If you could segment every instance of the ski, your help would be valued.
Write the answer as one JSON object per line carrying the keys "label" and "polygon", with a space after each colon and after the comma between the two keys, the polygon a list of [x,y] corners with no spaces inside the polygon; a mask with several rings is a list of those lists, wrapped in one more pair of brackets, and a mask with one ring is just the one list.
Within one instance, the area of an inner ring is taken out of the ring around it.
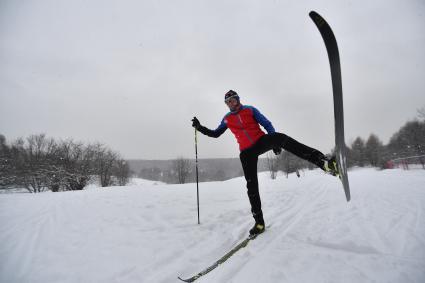
{"label": "ski", "polygon": [[238,251],[243,248],[247,246],[250,241],[254,239],[258,236],[258,234],[253,236],[248,236],[248,237],[238,244],[223,256],[211,265],[190,278],[184,279],[180,277],[177,278],[181,280],[181,281],[186,282],[193,282],[202,276],[208,273],[213,270],[221,264],[228,260],[228,259]]}
{"label": "ski", "polygon": [[346,148],[344,134],[343,98],[340,61],[339,53],[336,39],[332,30],[328,23],[317,13],[312,11],[308,14],[319,30],[324,41],[327,51],[330,64],[333,93],[334,107],[335,129],[335,152],[339,173],[339,177],[342,183],[347,201],[350,201],[350,190],[347,172],[346,157]]}

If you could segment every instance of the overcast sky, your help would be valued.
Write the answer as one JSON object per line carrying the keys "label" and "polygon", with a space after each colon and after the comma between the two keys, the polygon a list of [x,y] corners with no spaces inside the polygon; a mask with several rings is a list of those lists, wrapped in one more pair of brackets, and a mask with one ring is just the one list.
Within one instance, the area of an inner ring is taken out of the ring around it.
{"label": "overcast sky", "polygon": [[[326,49],[317,28],[308,16],[309,11],[315,10],[325,18],[334,30],[340,50],[345,108],[346,143],[350,144],[358,136],[366,138],[373,132],[385,143],[407,121],[415,118],[417,109],[425,106],[425,0],[325,1],[284,1],[280,0],[234,1],[223,0],[171,1],[152,0],[132,1],[43,1],[0,1],[0,132],[9,140],[42,132],[53,138],[70,138],[85,142],[101,142],[121,153],[124,158],[171,159],[180,156],[194,158],[194,133],[190,120],[195,114],[204,126],[215,129],[228,110],[223,102],[224,93],[231,89],[239,92],[242,103],[255,106],[271,121],[277,130],[326,153],[330,151],[334,143],[334,130],[331,79]],[[228,129],[218,140],[200,136],[198,140],[198,157],[203,158],[237,157],[239,152],[235,139]]]}

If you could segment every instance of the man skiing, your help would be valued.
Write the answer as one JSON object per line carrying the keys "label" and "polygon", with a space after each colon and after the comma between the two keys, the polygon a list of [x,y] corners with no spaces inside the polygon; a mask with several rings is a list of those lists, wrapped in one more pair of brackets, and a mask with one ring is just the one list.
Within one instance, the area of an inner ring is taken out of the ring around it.
{"label": "man skiing", "polygon": [[[246,182],[248,196],[251,206],[251,211],[255,221],[255,224],[249,232],[251,236],[264,232],[265,228],[258,185],[257,170],[258,156],[272,149],[276,155],[280,154],[282,148],[309,162],[313,163],[326,172],[335,176],[339,174],[337,168],[335,157],[329,158],[319,151],[300,143],[288,136],[284,134],[276,132],[272,124],[256,107],[241,105],[239,95],[234,90],[229,90],[225,95],[225,103],[231,111],[225,115],[218,127],[214,130],[209,129],[201,125],[199,121],[195,116],[192,120],[192,126],[205,135],[216,138],[220,137],[228,127],[235,136],[240,148],[240,158]],[[260,125],[267,131],[267,135],[261,130]]]}

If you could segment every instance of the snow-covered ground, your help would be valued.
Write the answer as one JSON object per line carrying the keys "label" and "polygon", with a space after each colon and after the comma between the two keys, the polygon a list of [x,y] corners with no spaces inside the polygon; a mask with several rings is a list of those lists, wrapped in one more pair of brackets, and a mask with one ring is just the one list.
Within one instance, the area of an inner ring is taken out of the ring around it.
{"label": "snow-covered ground", "polygon": [[[226,182],[200,183],[201,225],[197,225],[196,188],[195,184],[169,185],[138,181],[131,186],[93,189],[75,192],[28,194],[0,194],[0,282],[178,282],[177,276],[189,277],[214,262],[245,237],[252,224],[244,180],[238,177]],[[299,178],[292,174],[288,179],[282,175],[273,181],[263,172],[259,178],[267,231],[212,272],[201,278],[196,282],[239,282],[243,283],[278,282],[425,282],[425,170],[391,170],[357,169],[350,172],[352,201],[347,203],[339,181],[316,170],[307,172]]]}

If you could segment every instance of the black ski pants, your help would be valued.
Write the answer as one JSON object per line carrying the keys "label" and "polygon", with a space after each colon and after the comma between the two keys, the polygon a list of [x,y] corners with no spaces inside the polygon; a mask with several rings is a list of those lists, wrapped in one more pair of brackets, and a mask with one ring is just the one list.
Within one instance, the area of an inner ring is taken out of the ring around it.
{"label": "black ski pants", "polygon": [[302,144],[290,137],[284,134],[275,132],[277,133],[267,134],[263,136],[251,147],[241,152],[240,157],[244,174],[247,184],[247,190],[248,196],[251,206],[251,211],[256,222],[257,223],[264,224],[263,214],[261,207],[261,201],[259,193],[257,170],[258,156],[270,150],[275,149],[282,148],[287,151],[322,168],[323,164],[324,155],[319,151]]}

